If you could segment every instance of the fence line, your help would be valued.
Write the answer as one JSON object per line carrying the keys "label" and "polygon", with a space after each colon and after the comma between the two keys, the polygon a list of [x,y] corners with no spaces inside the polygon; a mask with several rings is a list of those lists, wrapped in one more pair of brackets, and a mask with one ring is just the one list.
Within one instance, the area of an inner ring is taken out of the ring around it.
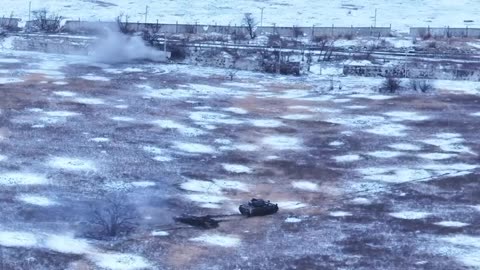
{"label": "fence line", "polygon": [[[346,27],[341,27],[333,25],[328,27],[308,26],[274,26],[263,26],[255,28],[255,34],[276,34],[286,37],[306,37],[310,38],[318,36],[352,37],[357,36],[367,36],[384,37],[392,35],[392,27],[358,27],[354,26]],[[153,30],[160,33],[175,34],[195,33],[202,34],[214,33],[225,34],[231,34],[240,33],[248,35],[247,27],[240,25],[223,25],[185,24],[151,23],[127,22],[127,29],[134,31]],[[444,27],[410,27],[409,32],[412,37],[455,37],[480,38],[480,28],[452,28],[448,26]],[[95,31],[101,28],[117,29],[117,22],[92,21],[70,20],[65,22],[62,31],[69,32],[86,32]],[[0,20],[0,27],[5,27],[19,29],[21,18],[3,17]],[[27,21],[24,28],[30,30],[35,21]]]}
{"label": "fence line", "polygon": [[451,28],[448,26],[444,27],[414,27],[410,28],[410,35],[413,37],[463,37],[480,38],[480,28],[469,28],[468,26],[464,28]]}

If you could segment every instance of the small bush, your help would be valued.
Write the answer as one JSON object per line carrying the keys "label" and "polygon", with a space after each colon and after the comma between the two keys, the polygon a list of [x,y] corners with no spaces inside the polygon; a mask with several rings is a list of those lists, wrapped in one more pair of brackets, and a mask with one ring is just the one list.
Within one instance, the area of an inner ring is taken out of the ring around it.
{"label": "small bush", "polygon": [[380,92],[385,93],[395,93],[399,90],[401,89],[401,83],[399,79],[392,77],[387,77],[382,83],[379,89]]}
{"label": "small bush", "polygon": [[409,83],[411,89],[415,91],[425,93],[430,92],[434,90],[434,88],[431,82],[427,80],[421,80],[412,79]]}
{"label": "small bush", "polygon": [[101,204],[96,207],[90,217],[89,223],[95,227],[95,231],[91,233],[92,236],[98,238],[109,238],[128,235],[130,233],[136,228],[139,217],[135,207],[127,201],[126,202],[123,194],[114,194],[102,201]]}
{"label": "small bush", "polygon": [[45,9],[42,9],[33,11],[32,12],[34,18],[33,25],[34,30],[40,31],[48,33],[55,33],[60,32],[61,28],[60,24],[63,17],[55,14],[51,14],[49,15],[47,10]]}

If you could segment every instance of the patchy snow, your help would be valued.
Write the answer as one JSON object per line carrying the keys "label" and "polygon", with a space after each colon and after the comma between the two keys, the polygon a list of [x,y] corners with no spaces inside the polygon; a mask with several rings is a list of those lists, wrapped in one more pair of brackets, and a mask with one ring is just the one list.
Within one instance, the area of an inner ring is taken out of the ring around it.
{"label": "patchy snow", "polygon": [[363,109],[367,109],[368,107],[369,106],[359,105],[350,105],[348,106],[344,106],[344,108],[358,110]]}
{"label": "patchy snow", "polygon": [[251,152],[258,151],[260,147],[254,144],[235,144],[233,145],[220,147],[220,150],[235,150],[247,152]]}
{"label": "patchy snow", "polygon": [[44,243],[45,247],[51,250],[62,253],[75,254],[85,254],[91,252],[95,250],[95,248],[89,244],[86,240],[82,239],[75,238],[71,235],[49,235]]}
{"label": "patchy snow", "polygon": [[78,77],[81,78],[85,80],[92,81],[109,82],[110,80],[109,78],[101,76],[89,75],[84,75],[86,76],[82,76]]}
{"label": "patchy snow", "polygon": [[0,58],[0,64],[9,64],[20,63],[22,62],[18,59],[10,58]]}
{"label": "patchy snow", "polygon": [[221,186],[217,185],[213,182],[208,181],[196,180],[188,180],[188,181],[181,184],[180,185],[181,188],[188,191],[199,192],[205,193],[222,194],[222,190]]}
{"label": "patchy snow", "polygon": [[110,142],[110,139],[109,138],[101,137],[97,137],[95,138],[91,138],[90,141],[91,141],[99,143],[106,142]]}
{"label": "patchy snow", "polygon": [[380,95],[376,94],[351,94],[353,95],[349,95],[349,97],[356,98],[361,98],[373,100],[386,100],[394,98],[395,96]]}
{"label": "patchy snow", "polygon": [[367,168],[361,168],[356,170],[361,174],[364,175],[364,179],[368,180],[384,182],[391,183],[399,183],[406,182],[423,179],[427,179],[433,175],[426,170],[421,168],[415,169],[410,168],[394,167],[369,167]]}
{"label": "patchy snow", "polygon": [[20,201],[29,204],[45,207],[57,205],[58,203],[53,200],[52,200],[49,198],[44,196],[29,194],[22,194],[15,197]]}
{"label": "patchy snow", "polygon": [[400,156],[405,154],[403,152],[393,151],[375,151],[371,152],[368,152],[366,153],[367,155],[379,158],[392,158]]}
{"label": "patchy snow", "polygon": [[367,205],[371,204],[371,201],[369,199],[361,197],[357,197],[359,198],[355,198],[350,201],[352,204],[361,205]]}
{"label": "patchy snow", "polygon": [[459,228],[469,226],[470,224],[457,221],[440,221],[442,222],[437,222],[433,224],[444,227],[448,227]]}
{"label": "patchy snow", "polygon": [[24,80],[17,78],[10,78],[0,77],[0,84],[6,84],[15,83],[19,83],[24,82]]}
{"label": "patchy snow", "polygon": [[284,125],[282,121],[271,119],[253,119],[255,120],[251,120],[252,125],[256,127],[270,128],[274,128],[283,126]]}
{"label": "patchy snow", "polygon": [[111,119],[115,121],[122,122],[134,122],[135,120],[135,119],[131,117],[121,116],[114,116],[109,119]]}
{"label": "patchy snow", "polygon": [[400,211],[402,212],[389,213],[389,215],[395,218],[402,219],[412,220],[419,219],[423,219],[427,217],[432,215],[432,214],[427,212],[413,211]]}
{"label": "patchy snow", "polygon": [[158,155],[162,155],[164,152],[164,150],[160,148],[153,146],[143,146],[142,149],[147,152],[153,154]]}
{"label": "patchy snow", "polygon": [[443,160],[452,158],[458,155],[454,154],[442,153],[421,153],[423,154],[418,154],[418,156],[424,159],[435,160]]}
{"label": "patchy snow", "polygon": [[217,204],[222,202],[223,201],[228,200],[228,198],[224,196],[219,195],[205,194],[199,193],[197,194],[189,194],[185,195],[185,197],[192,201],[200,203],[209,204]]}
{"label": "patchy snow", "polygon": [[244,121],[236,119],[230,118],[230,116],[226,114],[218,113],[214,112],[196,111],[198,112],[193,112],[190,114],[190,118],[198,123],[202,123],[206,124],[210,123],[219,124],[236,125],[244,123]]}
{"label": "patchy snow", "polygon": [[294,181],[293,183],[292,181],[292,186],[297,189],[308,191],[319,191],[320,189],[317,183],[315,183],[308,181]]}
{"label": "patchy snow", "polygon": [[253,172],[254,171],[250,168],[244,165],[238,164],[229,164],[223,163],[222,166],[224,170],[232,173],[236,173],[239,174],[244,173],[249,174]]}
{"label": "patchy snow", "polygon": [[[477,269],[480,268],[480,237],[461,234],[448,236],[440,238],[442,241],[438,248],[443,255],[453,257],[464,265],[473,269]],[[450,246],[445,245],[449,244]]]}
{"label": "patchy snow", "polygon": [[369,129],[366,130],[366,132],[378,135],[386,136],[401,137],[408,135],[404,132],[408,130],[411,129],[404,125],[398,124],[383,124],[376,127]]}
{"label": "patchy snow", "polygon": [[5,185],[9,186],[18,185],[38,185],[47,184],[48,182],[47,178],[45,176],[38,174],[26,172],[8,172],[4,173],[0,173],[0,185]]}
{"label": "patchy snow", "polygon": [[277,203],[280,209],[284,209],[291,210],[302,208],[307,206],[307,204],[295,201],[282,201]]}
{"label": "patchy snow", "polygon": [[358,155],[354,154],[346,154],[348,155],[334,156],[333,158],[336,162],[343,163],[352,162],[360,160],[362,158]]}
{"label": "patchy snow", "polygon": [[329,216],[336,217],[344,217],[353,216],[350,212],[342,211],[334,211],[329,213]]}
{"label": "patchy snow", "polygon": [[422,147],[417,145],[406,143],[398,143],[394,144],[390,144],[389,147],[397,150],[406,151],[419,151],[423,148]]}
{"label": "patchy snow", "polygon": [[330,143],[329,142],[329,146],[336,146],[334,147],[338,146],[341,146],[345,144],[344,142],[338,141],[334,141]]}
{"label": "patchy snow", "polygon": [[137,255],[132,254],[110,253],[95,253],[88,256],[100,267],[105,269],[118,270],[133,270],[151,268],[151,264],[145,259]]}
{"label": "patchy snow", "polygon": [[52,117],[71,117],[80,115],[79,113],[67,111],[48,111],[43,113],[46,115]]}
{"label": "patchy snow", "polygon": [[153,159],[160,162],[169,162],[174,160],[175,159],[169,156],[165,156],[159,155],[152,158]]}
{"label": "patchy snow", "polygon": [[156,186],[155,182],[149,181],[134,181],[136,182],[132,182],[131,185],[135,187],[142,188],[147,188]]}
{"label": "patchy snow", "polygon": [[190,153],[203,154],[212,154],[216,152],[216,150],[212,147],[211,146],[197,143],[177,142],[175,142],[174,145],[176,148],[182,151]]}
{"label": "patchy snow", "polygon": [[181,133],[182,134],[188,136],[199,136],[207,133],[201,129],[189,127],[185,125],[179,123],[172,120],[156,120],[152,122],[152,123],[164,129],[174,129]]}
{"label": "patchy snow", "polygon": [[223,110],[225,111],[234,113],[244,115],[244,114],[248,114],[248,111],[242,108],[234,107],[230,107],[228,108],[224,108]]}
{"label": "patchy snow", "polygon": [[49,167],[70,171],[95,171],[97,170],[96,166],[94,162],[90,160],[86,160],[77,158],[63,157],[55,157],[50,159],[47,163]]}
{"label": "patchy snow", "polygon": [[79,98],[74,98],[73,101],[78,103],[90,105],[100,105],[105,104],[105,101],[99,98],[95,98],[77,97]]}
{"label": "patchy snow", "polygon": [[383,114],[390,117],[391,117],[393,121],[424,121],[430,119],[430,117],[428,116],[422,115],[417,112],[399,111],[393,111],[389,112]]}
{"label": "patchy snow", "polygon": [[121,104],[113,106],[118,109],[128,109],[129,107],[129,106],[124,104]]}
{"label": "patchy snow", "polygon": [[299,223],[303,220],[295,217],[289,217],[284,221],[287,223]]}
{"label": "patchy snow", "polygon": [[170,233],[165,231],[155,231],[151,232],[151,235],[154,236],[166,236],[170,235]]}
{"label": "patchy snow", "polygon": [[56,91],[52,93],[58,96],[65,97],[72,97],[77,96],[77,94],[73,92],[69,91]]}
{"label": "patchy snow", "polygon": [[346,98],[340,98],[338,99],[333,99],[332,102],[337,103],[347,103],[351,101],[352,101],[352,99]]}
{"label": "patchy snow", "polygon": [[0,231],[0,246],[9,247],[20,247],[29,248],[34,247],[36,246],[38,241],[36,235],[32,233],[27,232],[15,231]]}
{"label": "patchy snow", "polygon": [[234,235],[227,235],[208,233],[206,233],[194,238],[189,239],[192,241],[197,242],[201,242],[210,245],[225,247],[234,247],[240,245],[241,241],[239,237]]}
{"label": "patchy snow", "polygon": [[302,149],[302,143],[301,139],[293,137],[286,136],[280,135],[276,135],[278,136],[268,136],[262,139],[262,143],[269,146],[274,149],[277,150],[297,150]]}
{"label": "patchy snow", "polygon": [[220,180],[216,179],[212,181],[216,184],[214,185],[216,185],[223,189],[230,190],[237,190],[246,192],[250,190],[249,189],[248,186],[244,183],[238,181],[228,180]]}
{"label": "patchy snow", "polygon": [[313,118],[313,115],[307,114],[287,114],[289,115],[284,115],[279,118],[281,118],[287,120],[308,120]]}
{"label": "patchy snow", "polygon": [[460,134],[454,133],[440,133],[435,136],[436,138],[422,140],[421,142],[439,147],[442,150],[446,152],[467,153],[476,155],[469,147],[461,144],[465,141]]}

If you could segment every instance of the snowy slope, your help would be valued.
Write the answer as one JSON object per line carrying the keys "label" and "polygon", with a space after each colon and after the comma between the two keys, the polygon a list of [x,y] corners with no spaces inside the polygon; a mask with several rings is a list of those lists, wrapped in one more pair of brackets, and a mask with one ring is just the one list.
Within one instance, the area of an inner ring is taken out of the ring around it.
{"label": "snowy slope", "polygon": [[[465,20],[476,20],[480,11],[480,0],[327,0],[308,1],[304,0],[267,0],[263,1],[247,0],[143,0],[136,1],[128,0],[32,0],[32,9],[47,8],[71,19],[96,20],[111,20],[122,12],[128,14],[132,21],[144,21],[145,7],[149,5],[148,20],[154,23],[157,19],[161,22],[197,23],[239,24],[244,13],[251,12],[260,20],[260,7],[264,7],[264,25],[271,25],[275,22],[277,26],[305,25],[330,26],[334,24],[338,26],[371,26],[374,22],[374,13],[377,8],[377,26],[387,26],[391,24],[394,29],[404,32],[411,26],[433,26],[440,27],[448,25],[452,27],[466,27]],[[28,0],[2,0],[2,15],[8,16],[12,12],[17,16],[28,19]],[[473,27],[480,27],[480,21],[466,23]]]}

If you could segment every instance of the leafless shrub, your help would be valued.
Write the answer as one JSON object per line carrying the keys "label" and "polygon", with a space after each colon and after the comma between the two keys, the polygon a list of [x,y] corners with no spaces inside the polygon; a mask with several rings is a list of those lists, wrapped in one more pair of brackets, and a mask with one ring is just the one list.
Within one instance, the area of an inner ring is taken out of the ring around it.
{"label": "leafless shrub", "polygon": [[45,9],[42,9],[38,10],[32,11],[33,17],[34,18],[33,22],[33,26],[34,30],[49,33],[56,33],[60,31],[61,29],[60,24],[61,26],[61,21],[63,17],[56,14],[48,14],[48,11]]}
{"label": "leafless shrub", "polygon": [[121,33],[129,35],[129,34],[133,34],[134,30],[130,29],[128,19],[129,21],[129,16],[122,13],[120,15],[116,17],[116,21],[115,19],[118,28]]}
{"label": "leafless shrub", "polygon": [[255,29],[257,24],[258,24],[256,20],[252,15],[251,13],[245,13],[242,21],[243,23],[246,27],[251,39],[254,39],[256,36]]}
{"label": "leafless shrub", "polygon": [[399,79],[392,77],[386,77],[384,81],[382,83],[379,89],[380,92],[385,93],[395,93],[399,90],[401,89],[401,83]]}
{"label": "leafless shrub", "polygon": [[228,70],[227,71],[227,76],[231,82],[232,81],[233,81],[234,78],[238,71],[239,70],[236,70],[232,68]]}
{"label": "leafless shrub", "polygon": [[419,91],[423,93],[431,92],[434,88],[431,82],[427,80],[423,80],[413,79],[409,81],[410,88],[415,91]]}
{"label": "leafless shrub", "polygon": [[89,221],[96,229],[92,234],[97,237],[102,238],[106,237],[109,238],[127,235],[135,229],[137,225],[135,221],[139,218],[135,207],[127,202],[124,194],[114,194],[105,199],[99,206],[95,207]]}

